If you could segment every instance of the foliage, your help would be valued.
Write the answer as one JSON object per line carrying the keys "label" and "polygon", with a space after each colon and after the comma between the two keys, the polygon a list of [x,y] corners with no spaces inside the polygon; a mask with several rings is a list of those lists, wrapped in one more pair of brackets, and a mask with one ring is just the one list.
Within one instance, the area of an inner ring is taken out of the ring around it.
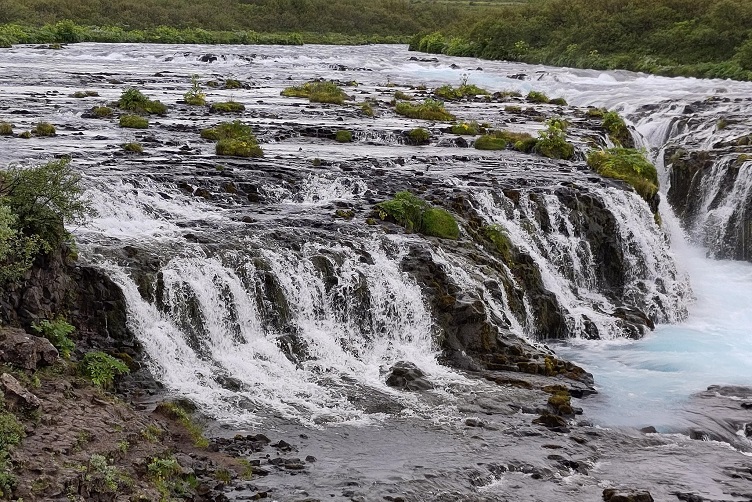
{"label": "foliage", "polygon": [[122,145],[122,149],[126,152],[133,153],[143,153],[143,147],[140,143],[134,142],[129,142],[131,143],[126,143]]}
{"label": "foliage", "polygon": [[226,79],[223,85],[224,89],[238,89],[242,87],[242,86],[241,82],[235,79]]}
{"label": "foliage", "polygon": [[658,191],[658,180],[656,168],[648,161],[640,150],[628,148],[612,148],[614,149],[592,151],[588,156],[587,161],[588,165],[600,175],[625,181],[631,185],[644,200],[650,201]]}
{"label": "foliage", "polygon": [[404,91],[397,90],[394,94],[394,99],[396,100],[400,100],[411,101],[415,99],[410,95],[403,92]]}
{"label": "foliage", "polygon": [[492,131],[478,138],[475,142],[474,147],[481,150],[502,150],[511,145],[513,149],[527,153],[531,152],[538,141],[527,133],[521,133],[503,130],[501,131]]}
{"label": "foliage", "polygon": [[347,143],[352,142],[353,139],[352,134],[349,130],[340,130],[336,132],[335,136],[335,140],[338,142],[343,143]]}
{"label": "foliage", "polygon": [[120,360],[113,357],[100,351],[93,351],[85,354],[79,365],[79,373],[97,386],[103,388],[107,388],[111,387],[116,376],[126,374],[130,372],[128,366]]}
{"label": "foliage", "polygon": [[549,103],[550,99],[545,93],[536,91],[530,91],[526,97],[526,101],[534,103]]}
{"label": "foliage", "polygon": [[554,118],[547,121],[547,128],[539,133],[539,137],[533,149],[533,151],[546,157],[557,159],[571,159],[574,155],[574,146],[566,141],[565,124],[560,119]]}
{"label": "foliage", "polygon": [[504,228],[498,225],[491,225],[483,228],[486,238],[492,242],[497,252],[501,254],[506,263],[512,263],[513,247],[510,239]]}
{"label": "foliage", "polygon": [[455,116],[445,110],[443,102],[437,100],[427,99],[423,103],[417,104],[406,102],[397,103],[395,110],[397,114],[411,118],[436,121],[450,121],[455,120]]}
{"label": "foliage", "polygon": [[122,475],[116,466],[110,464],[105,456],[98,454],[92,454],[89,459],[84,476],[85,481],[90,482],[100,482],[106,490],[110,492],[118,491],[119,481]]}
{"label": "foliage", "polygon": [[196,106],[200,106],[205,105],[206,101],[206,95],[201,88],[198,76],[194,74],[191,78],[191,87],[183,96],[186,103],[190,105]]}
{"label": "foliage", "polygon": [[395,198],[376,204],[381,220],[389,218],[404,227],[409,232],[416,232],[442,238],[455,239],[459,238],[459,227],[454,217],[447,211],[441,208],[432,207],[429,203],[406,191],[395,193]]}
{"label": "foliage", "polygon": [[430,135],[429,131],[423,128],[416,128],[409,131],[407,135],[410,144],[415,145],[423,145],[429,143]]}
{"label": "foliage", "polygon": [[196,447],[203,448],[207,448],[209,444],[208,440],[203,434],[202,427],[195,422],[191,417],[188,411],[178,403],[166,401],[158,404],[155,411],[160,413],[181,423],[185,428],[191,437]]}
{"label": "foliage", "polygon": [[464,135],[473,135],[482,134],[486,132],[486,127],[482,126],[475,121],[465,122],[459,123],[452,125],[451,130],[451,134]]}
{"label": "foliage", "polygon": [[633,138],[623,119],[614,111],[608,111],[603,114],[603,126],[607,131],[611,139],[617,146],[628,147],[634,146]]}
{"label": "foliage", "polygon": [[70,358],[70,354],[75,348],[75,343],[68,337],[75,331],[75,327],[69,324],[63,317],[59,316],[51,320],[43,320],[38,323],[33,323],[31,327],[36,332],[51,342],[58,350],[61,356],[66,359]]}
{"label": "foliage", "polygon": [[149,122],[146,118],[139,115],[124,115],[120,117],[119,122],[120,127],[127,128],[141,129],[145,129],[149,127]]}
{"label": "foliage", "polygon": [[167,111],[166,105],[156,100],[152,100],[147,97],[136,88],[128,88],[122,93],[117,105],[120,109],[131,111],[140,114],[149,114],[164,115]]}
{"label": "foliage", "polygon": [[224,156],[251,157],[262,157],[263,153],[257,142],[239,139],[223,139],[218,141],[215,151],[217,155]]}
{"label": "foliage", "polygon": [[215,141],[222,139],[236,139],[253,137],[252,128],[238,120],[230,122],[223,122],[212,128],[203,129],[200,134],[202,138]]}
{"label": "foliage", "polygon": [[455,88],[450,85],[444,85],[434,90],[434,93],[437,97],[448,100],[458,100],[467,97],[482,95],[488,95],[489,92],[477,86],[471,84],[467,84],[466,77],[465,77],[462,84],[459,87]]}
{"label": "foliage", "polygon": [[343,104],[348,97],[344,90],[333,82],[327,81],[312,81],[299,86],[289,87],[280,92],[282,96],[308,98],[310,102],[330,103],[337,104]]}
{"label": "foliage", "polygon": [[4,122],[0,121],[0,135],[12,135],[13,133],[13,126],[12,124],[8,122]]}
{"label": "foliage", "polygon": [[223,122],[212,128],[201,130],[201,137],[207,139],[218,142],[215,149],[217,155],[222,155],[246,157],[262,157],[263,153],[250,126],[244,124],[238,120],[231,122]]}
{"label": "foliage", "polygon": [[21,442],[21,441],[25,435],[25,430],[23,424],[21,424],[13,413],[4,411],[0,411],[0,453],[4,452]]}
{"label": "foliage", "polygon": [[56,130],[54,126],[47,122],[38,122],[35,126],[31,131],[33,135],[40,136],[53,136],[56,134]]}
{"label": "foliage", "polygon": [[360,108],[362,113],[366,116],[370,117],[374,117],[374,112],[373,108],[371,104],[367,102],[363,102]]}
{"label": "foliage", "polygon": [[494,133],[486,134],[481,136],[475,141],[474,146],[476,149],[483,150],[501,150],[506,149],[508,143],[506,137],[495,132]]}
{"label": "foliage", "polygon": [[99,106],[91,109],[91,113],[96,117],[101,118],[110,117],[113,112],[112,108],[105,106]]}
{"label": "foliage", "polygon": [[230,113],[237,113],[241,112],[245,110],[245,106],[241,103],[240,103],[231,100],[226,102],[213,103],[210,108],[211,112]]}

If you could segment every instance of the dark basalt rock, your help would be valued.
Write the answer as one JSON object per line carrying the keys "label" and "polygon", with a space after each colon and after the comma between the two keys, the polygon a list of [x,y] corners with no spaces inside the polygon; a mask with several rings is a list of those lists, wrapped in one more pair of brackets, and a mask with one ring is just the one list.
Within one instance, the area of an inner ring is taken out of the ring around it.
{"label": "dark basalt rock", "polygon": [[35,395],[24,388],[14,377],[7,373],[0,375],[0,391],[4,396],[5,404],[10,411],[18,410],[26,412],[38,409],[41,405],[40,399]]}
{"label": "dark basalt rock", "polygon": [[611,488],[603,490],[603,500],[606,502],[653,502],[654,500],[650,493],[646,491],[639,491],[627,489],[618,489]]}
{"label": "dark basalt rock", "polygon": [[58,351],[47,339],[29,334],[22,330],[17,328],[0,328],[0,362],[4,362],[25,370],[35,371],[39,368],[53,364],[58,358]]}
{"label": "dark basalt rock", "polygon": [[425,378],[425,373],[414,364],[410,362],[400,361],[391,366],[390,373],[386,380],[386,384],[391,387],[407,390],[416,391],[432,389],[434,385]]}

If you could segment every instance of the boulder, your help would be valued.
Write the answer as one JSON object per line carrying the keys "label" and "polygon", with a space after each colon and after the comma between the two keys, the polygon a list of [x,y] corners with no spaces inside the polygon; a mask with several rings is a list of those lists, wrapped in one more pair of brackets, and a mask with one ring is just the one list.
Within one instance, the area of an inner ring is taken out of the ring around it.
{"label": "boulder", "polygon": [[424,372],[411,362],[399,361],[393,365],[385,383],[391,387],[407,390],[415,391],[433,389],[433,384],[426,379]]}
{"label": "boulder", "polygon": [[0,390],[3,393],[6,407],[11,411],[19,410],[22,411],[29,411],[37,409],[41,406],[41,401],[37,396],[27,390],[10,374],[6,373],[0,375]]}
{"label": "boulder", "polygon": [[606,502],[653,502],[654,500],[648,491],[640,491],[628,489],[618,489],[610,488],[603,491],[603,500]]}
{"label": "boulder", "polygon": [[20,329],[14,328],[0,328],[0,362],[4,362],[19,368],[33,371],[40,367],[51,365],[58,359],[59,355],[57,350],[47,339],[29,334]]}

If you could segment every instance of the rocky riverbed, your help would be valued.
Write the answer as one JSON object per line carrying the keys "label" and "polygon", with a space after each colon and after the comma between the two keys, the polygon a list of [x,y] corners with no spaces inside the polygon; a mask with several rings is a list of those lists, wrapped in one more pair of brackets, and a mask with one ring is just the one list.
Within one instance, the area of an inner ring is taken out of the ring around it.
{"label": "rocky riverbed", "polygon": [[[143,460],[171,450],[181,467],[176,480],[196,479],[183,496],[195,500],[599,500],[750,500],[749,390],[718,388],[696,396],[686,412],[697,416],[696,427],[662,435],[653,430],[617,430],[594,424],[581,416],[598,385],[584,369],[560,359],[544,342],[574,336],[593,339],[640,338],[656,324],[684,319],[690,291],[650,206],[623,183],[600,177],[584,164],[587,150],[611,144],[601,119],[584,107],[534,103],[503,88],[445,103],[460,123],[488,123],[488,127],[538,135],[549,118],[568,120],[567,137],[575,146],[574,160],[558,160],[511,150],[484,151],[471,148],[476,137],[452,134],[451,123],[409,119],[395,113],[395,95],[418,102],[434,96],[436,71],[464,61],[416,61],[400,47],[324,48],[80,45],[60,49],[16,47],[0,54],[0,119],[13,123],[15,134],[1,138],[0,162],[38,162],[66,154],[81,172],[98,215],[74,230],[80,253],[77,266],[60,257],[37,267],[24,285],[3,294],[3,322],[29,328],[32,321],[65,312],[78,330],[79,349],[101,348],[132,361],[133,374],[119,382],[118,394],[136,410],[66,376],[40,377],[40,422],[26,421],[29,436],[12,455],[22,470],[16,495],[32,501],[65,496],[71,485],[79,498],[94,499],[77,467],[96,452],[140,481],[126,494],[103,490],[100,500],[159,497]],[[452,213],[461,228],[457,241],[411,233],[380,215],[377,204],[407,190]],[[144,130],[119,128],[117,107],[110,117],[95,117],[94,108],[114,103],[131,86],[169,107]],[[251,126],[265,155],[258,159],[219,156],[200,130],[237,119]],[[209,451],[193,448],[180,425],[150,415],[157,400],[186,397],[208,421]],[[349,96],[341,105],[280,96],[281,89],[318,78],[337,81]],[[183,102],[195,73],[210,102],[238,102],[245,110],[226,114]],[[535,70],[488,63],[485,73],[533,80]],[[56,125],[55,137],[20,137],[42,120]],[[151,442],[141,433],[152,425],[168,433]],[[408,133],[420,127],[429,137],[417,145]],[[349,131],[353,142],[335,142],[338,131]],[[125,143],[140,143],[143,152],[125,152]],[[118,454],[119,440],[136,448]],[[218,451],[249,462],[243,465]]]}

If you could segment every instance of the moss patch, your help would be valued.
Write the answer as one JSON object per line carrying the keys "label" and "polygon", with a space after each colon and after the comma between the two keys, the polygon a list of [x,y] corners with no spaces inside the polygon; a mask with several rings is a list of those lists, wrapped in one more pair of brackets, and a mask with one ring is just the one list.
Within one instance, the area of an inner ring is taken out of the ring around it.
{"label": "moss patch", "polygon": [[134,112],[140,114],[151,114],[164,115],[167,111],[167,106],[157,100],[152,100],[148,98],[136,88],[127,88],[122,94],[117,104],[118,108]]}
{"label": "moss patch", "polygon": [[352,142],[353,139],[352,134],[349,130],[340,130],[336,132],[335,136],[335,140],[338,142],[343,143],[347,143]]}
{"label": "moss patch", "polygon": [[445,85],[438,88],[434,91],[434,95],[440,98],[448,100],[458,100],[467,97],[482,95],[489,95],[489,91],[472,84],[462,83],[459,87],[455,88],[450,85]]}
{"label": "moss patch", "polygon": [[212,104],[210,108],[211,112],[228,113],[237,113],[241,112],[245,110],[245,106],[241,103],[233,101],[226,102],[221,102]]}
{"label": "moss patch", "polygon": [[376,204],[381,220],[390,219],[401,225],[409,232],[416,232],[431,236],[456,240],[459,236],[459,227],[454,217],[449,212],[442,208],[433,207],[427,202],[407,191],[397,192],[393,199]]}
{"label": "moss patch", "polygon": [[455,120],[455,116],[445,110],[444,104],[440,101],[429,99],[419,104],[415,104],[407,102],[398,102],[395,108],[396,113],[410,118],[437,121],[451,121]]}
{"label": "moss patch", "polygon": [[55,127],[51,124],[47,122],[38,122],[35,126],[31,131],[33,135],[40,136],[56,136],[56,131]]}
{"label": "moss patch", "polygon": [[311,81],[299,86],[295,86],[284,89],[281,93],[282,96],[289,97],[295,97],[308,98],[310,102],[341,104],[348,98],[344,90],[334,83],[329,81]]}
{"label": "moss patch", "polygon": [[149,121],[145,118],[138,115],[124,115],[120,117],[119,122],[120,127],[126,128],[145,129],[149,127]]}
{"label": "moss patch", "polygon": [[11,123],[7,122],[0,122],[0,135],[8,136],[13,134],[13,126]]}
{"label": "moss patch", "polygon": [[99,118],[103,118],[110,117],[113,112],[112,108],[105,106],[98,106],[100,107],[95,107],[91,109],[91,114]]}
{"label": "moss patch", "polygon": [[407,134],[408,142],[413,145],[424,145],[429,143],[430,136],[430,132],[423,128],[416,128],[411,130]]}
{"label": "moss patch", "polygon": [[610,138],[617,146],[626,147],[630,147],[634,146],[634,142],[630,132],[622,118],[615,111],[610,111],[603,114],[603,126],[607,131]]}
{"label": "moss patch", "polygon": [[630,184],[642,198],[649,202],[654,197],[658,190],[658,182],[657,171],[654,165],[647,161],[642,152],[636,149],[624,148],[612,148],[614,149],[592,151],[588,156],[587,164],[599,174],[606,177],[622,180]]}

